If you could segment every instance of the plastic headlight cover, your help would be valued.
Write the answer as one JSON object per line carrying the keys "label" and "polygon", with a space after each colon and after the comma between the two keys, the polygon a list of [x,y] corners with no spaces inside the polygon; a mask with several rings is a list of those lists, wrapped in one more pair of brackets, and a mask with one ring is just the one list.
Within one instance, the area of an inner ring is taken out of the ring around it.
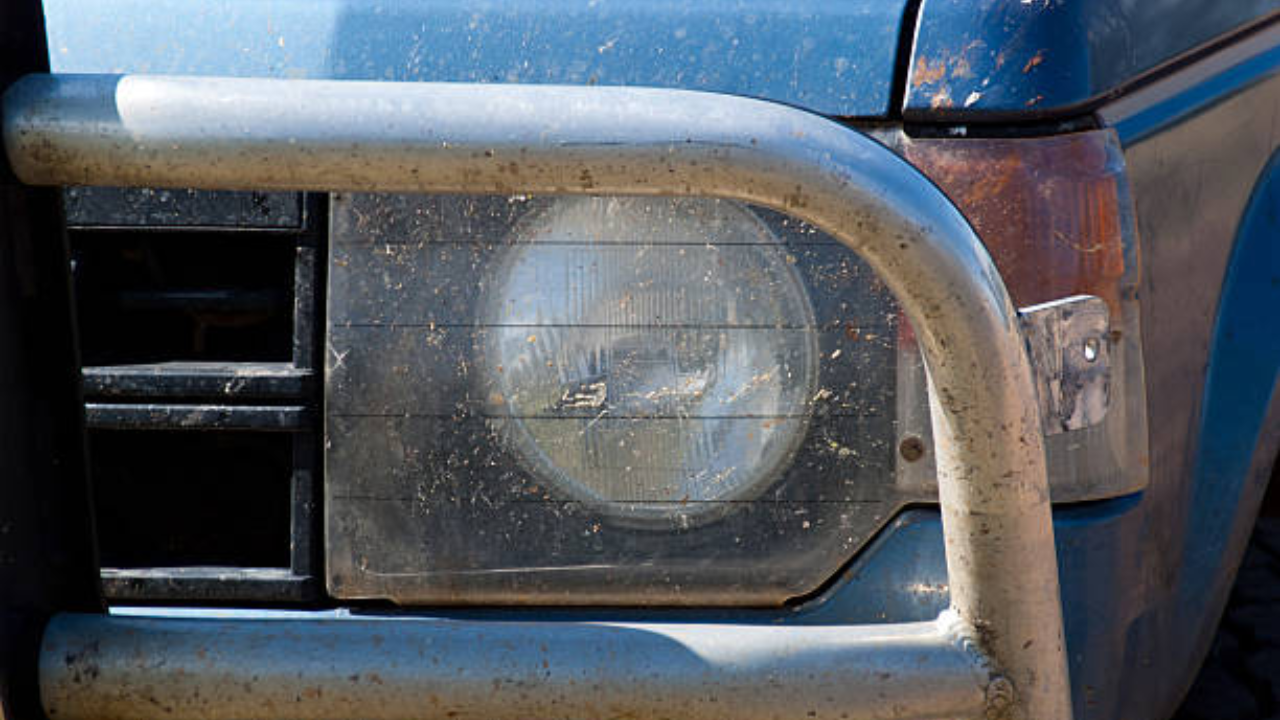
{"label": "plastic headlight cover", "polygon": [[329,589],[339,599],[383,598],[402,603],[777,605],[819,589],[906,500],[894,487],[894,430],[897,312],[887,291],[857,257],[827,236],[776,213],[717,200],[632,198],[499,198],[341,195],[333,196],[326,381],[326,546]]}

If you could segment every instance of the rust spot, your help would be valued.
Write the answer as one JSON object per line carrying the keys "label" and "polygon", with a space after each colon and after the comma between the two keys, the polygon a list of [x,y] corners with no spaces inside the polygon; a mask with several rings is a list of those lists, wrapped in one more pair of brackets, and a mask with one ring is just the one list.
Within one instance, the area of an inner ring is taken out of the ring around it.
{"label": "rust spot", "polygon": [[1037,104],[1043,99],[1043,95],[1038,95],[1026,101],[1025,106],[1029,107]]}
{"label": "rust spot", "polygon": [[1026,62],[1022,69],[1022,73],[1026,74],[1032,69],[1041,64],[1044,60],[1044,50],[1040,50]]}
{"label": "rust spot", "polygon": [[930,99],[930,105],[931,109],[948,108],[952,107],[954,104],[950,94],[949,88],[944,86],[937,91]]}
{"label": "rust spot", "polygon": [[915,67],[912,73],[911,82],[913,87],[917,87],[936,82],[944,78],[947,70],[945,61],[939,61],[936,66],[930,66],[927,59],[922,56],[917,59]]}

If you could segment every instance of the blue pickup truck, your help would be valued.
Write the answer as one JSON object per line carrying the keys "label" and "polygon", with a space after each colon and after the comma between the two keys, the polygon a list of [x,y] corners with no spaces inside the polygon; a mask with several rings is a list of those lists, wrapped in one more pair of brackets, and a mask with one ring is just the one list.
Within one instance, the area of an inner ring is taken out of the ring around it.
{"label": "blue pickup truck", "polygon": [[792,0],[385,0],[11,0],[0,8],[4,146],[0,276],[0,718],[334,718],[1171,718],[1207,654],[1280,451],[1280,3],[1258,0]]}

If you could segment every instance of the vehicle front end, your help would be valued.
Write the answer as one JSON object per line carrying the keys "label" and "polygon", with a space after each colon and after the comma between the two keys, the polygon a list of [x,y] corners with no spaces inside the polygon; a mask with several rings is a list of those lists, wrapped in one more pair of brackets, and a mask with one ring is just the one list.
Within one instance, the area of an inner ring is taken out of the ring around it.
{"label": "vehicle front end", "polygon": [[[48,623],[25,685],[13,680],[5,712],[55,717],[1167,717],[1206,649],[1277,449],[1276,349],[1237,313],[1267,298],[1249,268],[1277,267],[1265,223],[1270,133],[1221,122],[1273,97],[1271,17],[1261,11],[1216,17],[1181,47],[1132,46],[1109,77],[1117,16],[1079,5],[903,3],[497,5],[290,3],[262,5],[53,1],[45,3],[50,71],[16,80],[4,96],[5,151],[25,194],[56,193],[48,275],[64,253],[80,345],[60,352],[82,375],[84,400],[58,410],[87,426],[90,496],[74,461],[56,465],[45,502],[6,503],[13,537],[38,536],[41,517],[87,518],[64,494],[92,497],[94,533],[67,534],[79,589],[35,604]],[[11,563],[12,582],[48,583],[35,562]],[[14,342],[15,368],[37,346]]]}

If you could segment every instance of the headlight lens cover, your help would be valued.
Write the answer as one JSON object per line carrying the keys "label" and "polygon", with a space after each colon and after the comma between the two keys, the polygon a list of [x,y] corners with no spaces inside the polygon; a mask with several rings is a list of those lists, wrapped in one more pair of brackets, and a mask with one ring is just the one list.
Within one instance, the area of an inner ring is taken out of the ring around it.
{"label": "headlight lens cover", "polygon": [[790,460],[808,426],[808,401],[815,391],[818,348],[812,306],[783,245],[758,218],[740,205],[710,200],[569,197],[560,199],[519,223],[483,299],[481,317],[490,331],[483,366],[490,387],[488,410],[526,465],[570,495],[599,504],[602,510],[630,520],[674,516],[692,520],[725,506],[715,501],[752,499]]}
{"label": "headlight lens cover", "polygon": [[852,252],[821,232],[777,213],[721,200],[624,197],[514,198],[335,194],[332,199],[326,381],[326,567],[330,592],[339,599],[382,598],[405,604],[779,605],[820,588],[905,500],[893,483],[897,309],[888,290]]}

